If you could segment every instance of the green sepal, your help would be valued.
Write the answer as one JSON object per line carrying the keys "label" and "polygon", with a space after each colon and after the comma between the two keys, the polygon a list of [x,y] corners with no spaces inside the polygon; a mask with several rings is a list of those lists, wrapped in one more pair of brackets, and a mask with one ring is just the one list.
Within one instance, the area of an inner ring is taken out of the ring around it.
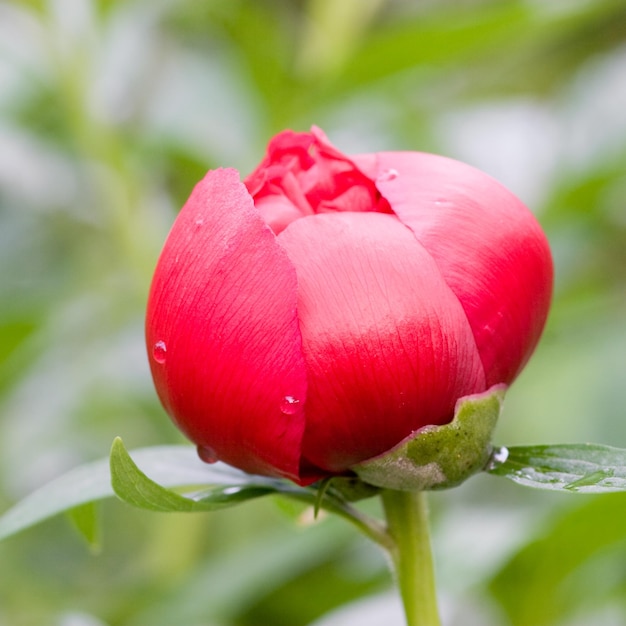
{"label": "green sepal", "polygon": [[336,495],[342,500],[349,502],[354,502],[375,496],[380,493],[380,488],[366,482],[355,476],[338,476],[330,478],[329,486],[329,492]]}
{"label": "green sepal", "polygon": [[433,490],[454,487],[481,470],[488,464],[493,450],[491,443],[492,435],[500,413],[506,389],[505,385],[497,385],[482,393],[464,397],[457,404],[453,420],[447,425],[426,427],[417,431],[394,448],[384,454],[359,464],[351,468],[363,481],[382,488],[409,491]]}

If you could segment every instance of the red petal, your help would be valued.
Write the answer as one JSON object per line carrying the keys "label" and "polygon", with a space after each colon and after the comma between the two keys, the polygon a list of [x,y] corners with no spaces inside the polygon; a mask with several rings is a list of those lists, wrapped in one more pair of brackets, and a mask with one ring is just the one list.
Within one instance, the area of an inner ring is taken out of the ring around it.
{"label": "red petal", "polygon": [[551,298],[553,269],[548,243],[534,216],[517,198],[491,177],[468,165],[436,155],[408,153],[379,153],[375,162],[369,154],[355,159],[358,165],[377,181],[377,187],[390,204],[395,213],[414,233],[417,239],[431,254],[448,284],[460,300],[472,328],[486,373],[488,386],[501,382],[510,383],[520,371],[532,352],[544,327]]}
{"label": "red petal", "polygon": [[301,443],[304,429],[303,408],[306,396],[306,379],[297,314],[297,282],[293,266],[254,206],[251,198],[235,170],[217,170],[209,173],[197,186],[175,222],[158,263],[149,298],[146,332],[149,351],[157,345],[157,354],[149,356],[152,373],[163,404],[182,430],[198,445],[207,448],[206,453],[249,472],[285,476],[298,481]]}
{"label": "red petal", "polygon": [[296,267],[299,290],[298,309],[309,382],[306,407],[307,423],[303,446],[304,458],[326,470],[339,472],[358,462],[384,452],[423,425],[444,423],[451,420],[457,398],[485,389],[481,364],[466,317],[457,299],[445,283],[431,257],[410,232],[395,216],[377,213],[332,213],[306,217],[291,223],[278,238]]}
{"label": "red petal", "polygon": [[312,133],[297,133],[285,130],[270,141],[266,155],[261,163],[244,181],[264,219],[275,234],[279,234],[292,220],[319,212],[356,211],[391,212],[387,202],[383,200],[372,179],[363,174],[348,157],[334,148],[320,129],[313,127]]}

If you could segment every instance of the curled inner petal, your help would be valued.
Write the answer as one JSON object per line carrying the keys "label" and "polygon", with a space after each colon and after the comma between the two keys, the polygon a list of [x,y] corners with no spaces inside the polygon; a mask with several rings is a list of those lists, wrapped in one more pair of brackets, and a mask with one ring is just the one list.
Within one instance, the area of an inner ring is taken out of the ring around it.
{"label": "curled inner petal", "polygon": [[359,212],[374,211],[390,213],[389,205],[376,188],[374,182],[357,168],[351,159],[341,153],[330,144],[321,130],[314,128],[311,133],[296,133],[292,131],[283,131],[269,143],[267,155],[258,167],[244,181],[266,223],[278,234],[293,220],[317,213],[346,211]]}

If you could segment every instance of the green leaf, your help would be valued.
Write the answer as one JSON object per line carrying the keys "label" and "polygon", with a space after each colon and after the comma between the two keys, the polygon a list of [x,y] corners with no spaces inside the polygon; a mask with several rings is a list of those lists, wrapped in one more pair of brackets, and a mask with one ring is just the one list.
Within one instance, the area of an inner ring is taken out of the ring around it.
{"label": "green leaf", "polygon": [[[613,599],[623,597],[623,565],[626,553],[626,526],[623,521],[626,508],[626,494],[618,493],[576,500],[575,505],[557,509],[555,515],[539,517],[526,542],[502,564],[489,585],[492,596],[506,613],[508,625],[519,626],[573,623],[584,624],[600,623],[588,615],[590,607],[607,606]],[[576,614],[585,616],[576,620],[569,617]],[[617,619],[616,624],[624,620]]]}
{"label": "green leaf", "polygon": [[[28,495],[0,517],[0,540],[12,535],[56,515],[87,503],[109,498],[115,495],[111,483],[110,462],[108,458],[80,466],[57,478]],[[207,485],[240,486],[251,480],[248,475],[222,463],[209,466],[198,459],[195,449],[190,445],[180,446],[159,446],[134,450],[131,455],[139,468],[162,486],[166,487],[195,486],[199,489]],[[240,499],[249,494],[238,494]],[[226,493],[228,497],[233,498],[233,493]]]}
{"label": "green leaf", "polygon": [[417,14],[415,18],[383,23],[371,36],[367,38],[346,67],[344,80],[347,88],[365,85],[398,72],[422,66],[443,68],[451,64],[467,63],[486,54],[508,42],[512,43],[529,32],[527,26],[533,18],[533,12],[521,3],[502,4],[494,8],[494,4],[481,11],[472,6],[466,10],[440,11],[434,10],[429,15]]}
{"label": "green leaf", "polygon": [[139,469],[126,450],[121,439],[117,437],[113,444],[110,458],[111,482],[116,495],[124,501],[136,507],[159,512],[198,512],[209,511],[233,505],[249,499],[278,492],[281,486],[279,482],[256,476],[252,476],[241,473],[240,485],[219,484],[192,494],[188,497],[166,488],[149,478]]}
{"label": "green leaf", "polygon": [[[12,535],[59,513],[70,511],[70,518],[89,541],[95,540],[97,529],[92,511],[84,505],[115,495],[131,505],[154,511],[202,512],[222,508],[265,495],[278,494],[315,506],[317,501],[319,506],[343,516],[375,537],[379,531],[347,504],[341,491],[332,486],[319,498],[315,484],[305,489],[285,480],[247,474],[223,463],[208,464],[201,462],[192,446],[161,446],[134,450],[131,457],[118,437],[113,443],[110,459],[104,459],[74,469],[29,495],[0,517],[0,540]],[[352,486],[351,493],[359,498],[372,493],[370,488],[359,490]]]}
{"label": "green leaf", "polygon": [[19,502],[0,517],[0,540],[12,535],[59,513],[70,510],[80,505],[112,496],[113,492],[110,483],[110,477],[107,460],[103,459],[74,469],[35,491]]}
{"label": "green leaf", "polygon": [[517,483],[538,489],[585,493],[605,493],[626,491],[626,450],[598,444],[563,444],[561,445],[527,446],[512,447],[508,449],[508,457],[501,462],[496,462],[488,469],[489,473],[507,478]]}
{"label": "green leaf", "polygon": [[100,551],[101,543],[101,539],[100,526],[95,502],[88,502],[67,511],[67,515],[75,528],[86,541],[92,551],[96,553]]}
{"label": "green leaf", "polygon": [[[185,495],[165,488],[149,478],[139,469],[125,449],[121,439],[117,438],[114,442],[111,453],[111,468],[112,484],[117,496],[131,505],[149,510],[163,512],[198,512],[211,511],[265,495],[276,494],[283,495],[312,505],[316,511],[322,508],[337,514],[352,522],[368,537],[388,549],[389,537],[383,525],[376,518],[371,518],[350,506],[344,499],[340,491],[333,488],[331,481],[318,483],[307,488],[299,487],[286,480],[246,474],[223,465],[230,472],[239,476],[237,483],[224,485],[224,481],[218,481],[204,489]],[[214,470],[221,466],[216,463],[210,467]]]}

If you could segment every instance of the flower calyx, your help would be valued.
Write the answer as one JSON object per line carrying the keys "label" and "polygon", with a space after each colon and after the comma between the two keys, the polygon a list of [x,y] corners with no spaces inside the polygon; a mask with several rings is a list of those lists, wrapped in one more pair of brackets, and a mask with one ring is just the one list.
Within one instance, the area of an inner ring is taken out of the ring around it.
{"label": "flower calyx", "polygon": [[356,465],[351,468],[362,481],[381,488],[405,491],[439,490],[456,486],[486,467],[493,453],[491,439],[502,407],[506,386],[499,384],[482,393],[462,397],[457,403],[453,420],[449,423],[441,426],[428,426],[413,433],[395,447],[381,455]]}

